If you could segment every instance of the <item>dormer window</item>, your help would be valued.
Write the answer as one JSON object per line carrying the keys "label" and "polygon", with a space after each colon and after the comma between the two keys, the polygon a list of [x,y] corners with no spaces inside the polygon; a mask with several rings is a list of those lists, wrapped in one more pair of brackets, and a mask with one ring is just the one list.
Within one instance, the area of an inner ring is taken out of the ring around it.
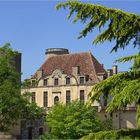
{"label": "dormer window", "polygon": [[36,86],[36,80],[32,80],[32,83],[31,84],[33,87]]}
{"label": "dormer window", "polygon": [[44,79],[44,86],[47,86],[48,84],[48,79]]}
{"label": "dormer window", "polygon": [[85,78],[84,77],[80,77],[80,84],[84,84],[85,82]]}
{"label": "dormer window", "polygon": [[59,85],[59,81],[58,78],[55,78],[54,81],[54,85]]}
{"label": "dormer window", "polygon": [[68,77],[66,77],[66,85],[69,85],[70,83],[70,78]]}

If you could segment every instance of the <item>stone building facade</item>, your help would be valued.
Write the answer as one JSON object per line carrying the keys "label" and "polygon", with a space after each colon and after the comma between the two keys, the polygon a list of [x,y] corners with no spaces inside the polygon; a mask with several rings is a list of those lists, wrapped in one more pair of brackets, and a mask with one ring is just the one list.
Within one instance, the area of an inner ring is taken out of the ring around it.
{"label": "stone building facade", "polygon": [[[116,65],[106,71],[103,67],[103,65],[99,63],[97,59],[89,52],[78,53],[70,54],[68,50],[67,49],[59,48],[51,48],[46,50],[45,55],[46,53],[46,60],[36,72],[33,76],[31,76],[30,80],[32,84],[30,88],[24,88],[22,89],[22,93],[28,91],[32,93],[32,96],[31,101],[36,103],[38,106],[43,107],[47,110],[51,107],[57,102],[68,103],[72,101],[73,100],[78,100],[86,102],[88,101],[88,95],[92,88],[94,84],[95,84],[113,75],[118,73],[118,70]],[[128,106],[128,107],[125,112],[121,111],[112,113],[110,114],[105,112],[105,109],[109,100],[110,100],[109,97],[107,101],[102,100],[104,99],[101,96],[100,101],[100,105],[96,100],[93,104],[93,105],[98,111],[98,113],[99,117],[103,120],[108,118],[112,118],[114,127],[118,129],[119,128],[126,128],[130,127],[132,128],[136,127],[136,122],[135,118],[136,114],[135,107],[132,105]]]}
{"label": "stone building facade", "polygon": [[[93,85],[106,78],[106,72],[103,67],[90,52],[78,53],[73,54],[69,54],[69,52],[67,49],[59,48],[52,48],[46,50],[46,59],[44,63],[42,65],[30,79],[31,83],[32,83],[30,88],[24,88],[22,89],[22,93],[26,92],[28,91],[32,93],[32,95],[31,102],[35,102],[38,106],[43,107],[47,110],[51,107],[57,102],[68,103],[72,101],[73,100],[80,100],[86,102],[88,99],[88,94],[91,90]],[[33,123],[32,125],[27,125],[23,128],[22,126],[22,138],[29,138],[30,135],[35,135],[33,134],[29,134],[31,133],[30,127],[32,129],[32,133],[39,131],[40,126],[35,127]],[[98,107],[99,104],[95,101],[94,106]],[[33,128],[35,128],[39,129],[37,131]]]}
{"label": "stone building facade", "polygon": [[[106,76],[106,72],[103,67],[97,60],[90,52],[81,53],[69,54],[68,50],[66,49],[60,49],[54,48],[56,49],[47,49],[46,52],[46,59],[44,63],[31,78],[32,86],[30,89],[22,89],[22,92],[29,91],[33,94],[32,99],[33,102],[36,102],[37,105],[41,107],[45,107],[46,109],[52,106],[58,101],[65,103],[69,103],[73,100],[83,100],[85,103],[88,99],[88,94],[91,90],[93,85],[104,79]],[[98,104],[94,102],[94,106],[98,106]]]}

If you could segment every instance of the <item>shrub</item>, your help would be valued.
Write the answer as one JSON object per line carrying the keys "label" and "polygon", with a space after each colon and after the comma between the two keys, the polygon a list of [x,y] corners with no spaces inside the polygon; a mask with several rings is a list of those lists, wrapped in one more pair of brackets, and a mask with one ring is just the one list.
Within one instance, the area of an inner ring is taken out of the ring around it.
{"label": "shrub", "polygon": [[73,101],[73,102],[67,105],[61,104],[59,103],[52,107],[49,111],[47,117],[47,124],[50,129],[50,133],[49,131],[43,138],[49,139],[47,138],[58,139],[77,139],[82,137],[83,136],[92,132],[97,132],[101,130],[101,124],[99,119],[97,118],[96,113],[93,107],[87,107],[87,105],[77,101]]}
{"label": "shrub", "polygon": [[121,130],[103,131],[94,133],[90,133],[90,134],[81,138],[81,140],[92,140],[96,139],[100,140],[113,139],[113,140],[115,139],[120,140],[118,139],[123,140],[128,139],[126,140],[132,139],[130,140],[134,139],[137,140],[135,139],[140,139],[140,129],[119,129]]}
{"label": "shrub", "polygon": [[113,121],[110,117],[110,119],[107,119],[101,122],[102,127],[101,128],[102,132],[103,131],[113,130]]}

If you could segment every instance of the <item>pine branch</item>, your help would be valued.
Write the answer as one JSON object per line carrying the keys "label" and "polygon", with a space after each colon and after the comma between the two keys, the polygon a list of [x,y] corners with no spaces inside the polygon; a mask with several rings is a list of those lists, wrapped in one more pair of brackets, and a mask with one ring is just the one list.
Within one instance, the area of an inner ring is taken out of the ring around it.
{"label": "pine branch", "polygon": [[[105,111],[110,112],[125,108],[128,104],[137,103],[137,102],[140,97],[140,88],[139,90],[140,84],[140,70],[136,70],[134,73],[134,71],[123,73],[119,73],[121,74],[114,75],[106,79],[95,85],[94,86],[92,90],[89,95],[90,104],[94,102],[96,100],[100,102],[99,98],[105,93],[107,93],[112,96],[112,100],[108,102],[107,110]],[[136,120],[140,120],[140,111],[138,110],[137,111],[138,115],[137,113],[138,119]],[[136,108],[138,109],[140,108]],[[140,121],[139,122],[140,124]]]}
{"label": "pine branch", "polygon": [[116,60],[115,63],[117,62],[121,63],[119,62],[123,62],[124,63],[129,61],[133,61],[133,63],[132,67],[129,68],[134,71],[140,69],[140,54],[134,54],[136,55],[128,56],[124,57]]}
{"label": "pine branch", "polygon": [[89,4],[81,3],[77,1],[67,1],[69,2],[59,3],[56,7],[56,9],[64,8],[64,9],[68,8],[70,12],[68,16],[68,20],[72,15],[76,16],[72,19],[74,23],[78,21],[79,19],[82,23],[86,23],[86,24],[85,28],[81,31],[79,36],[78,38],[86,37],[88,33],[93,31],[93,29],[97,27],[100,30],[106,24],[108,25],[106,29],[97,36],[93,42],[95,44],[102,42],[100,43],[102,43],[107,40],[112,41],[112,40],[116,40],[116,43],[112,50],[112,51],[116,51],[120,48],[122,48],[124,49],[129,43],[131,40],[133,43],[133,47],[137,47],[136,46],[140,47],[140,16],[135,14],[128,13],[121,10],[111,8],[107,8],[103,6],[93,4]]}
{"label": "pine branch", "polygon": [[140,55],[138,54],[134,54],[136,55],[128,56],[124,57],[116,60],[115,63],[118,62],[126,62],[131,61],[137,58],[138,57],[140,57]]}

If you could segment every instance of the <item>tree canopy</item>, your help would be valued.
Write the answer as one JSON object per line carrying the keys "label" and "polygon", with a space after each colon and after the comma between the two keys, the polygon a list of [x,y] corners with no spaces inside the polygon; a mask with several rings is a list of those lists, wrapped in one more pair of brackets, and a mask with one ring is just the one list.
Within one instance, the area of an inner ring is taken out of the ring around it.
{"label": "tree canopy", "polygon": [[17,121],[18,120],[24,118],[24,119],[28,118],[29,119],[33,119],[37,117],[40,117],[43,113],[43,109],[42,109],[38,107],[34,104],[30,103],[28,99],[29,94],[21,95],[20,90],[20,83],[19,78],[20,80],[20,74],[16,72],[15,63],[14,59],[13,59],[18,53],[9,48],[10,43],[6,43],[1,49],[0,47],[0,131],[7,131],[10,127],[10,126],[15,124]]}
{"label": "tree canopy", "polygon": [[[67,1],[69,2],[59,3],[56,7],[56,9],[64,8],[64,9],[68,8],[70,12],[69,11],[68,19],[72,17],[73,14],[74,16],[73,21],[74,23],[78,21],[79,19],[82,23],[86,24],[84,29],[80,32],[79,38],[84,37],[86,37],[88,33],[92,32],[96,27],[99,28],[100,32],[103,29],[103,31],[95,38],[93,42],[94,44],[103,42],[107,40],[111,41],[116,40],[115,46],[113,47],[112,51],[117,51],[118,48],[122,48],[124,49],[130,42],[131,40],[133,43],[133,47],[140,47],[140,16],[135,14],[125,12],[121,10],[112,8],[108,8],[104,6],[93,4],[89,4],[83,3],[76,1]],[[107,26],[105,30],[102,27],[104,27],[105,23]]]}
{"label": "tree canopy", "polygon": [[140,104],[139,106],[140,98],[140,71],[138,70],[136,71],[134,73],[134,71],[117,74],[108,78],[105,80],[95,85],[89,95],[90,96],[90,100],[91,104],[94,100],[98,100],[99,101],[100,96],[105,93],[107,93],[112,96],[112,99],[107,106],[107,111],[110,112],[122,109],[125,110],[128,104],[130,104],[135,103],[137,107],[137,119],[139,124],[140,122]]}
{"label": "tree canopy", "polygon": [[[95,112],[94,108],[90,106],[88,107],[84,104],[77,101],[73,101],[73,102],[67,105],[59,103],[54,106],[50,109],[46,118],[47,124],[50,129],[50,133],[46,135],[49,135],[51,139],[77,139],[82,137],[83,136],[92,132],[96,132],[100,130],[101,129],[100,125],[100,121],[96,115]],[[48,138],[47,136],[46,138]]]}

